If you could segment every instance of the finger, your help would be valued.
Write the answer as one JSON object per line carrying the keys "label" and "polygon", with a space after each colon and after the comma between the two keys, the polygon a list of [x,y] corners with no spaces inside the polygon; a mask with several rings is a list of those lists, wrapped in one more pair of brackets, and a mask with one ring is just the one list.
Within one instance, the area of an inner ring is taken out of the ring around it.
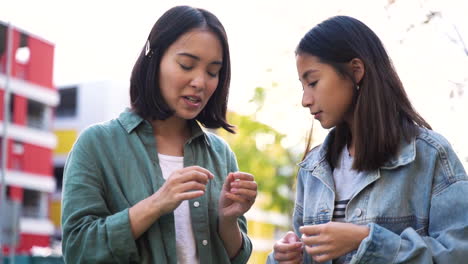
{"label": "finger", "polygon": [[246,199],[246,198],[239,195],[231,194],[233,193],[226,192],[225,194],[226,198],[227,198],[233,201],[245,204],[250,204],[251,202],[250,200]]}
{"label": "finger", "polygon": [[224,190],[228,192],[230,191],[231,185],[231,184],[235,179],[233,175],[233,173],[229,173],[226,178],[223,185],[223,190]]}
{"label": "finger", "polygon": [[301,239],[304,244],[310,246],[319,245],[324,244],[324,241],[322,236],[318,235],[314,235],[310,236],[302,235]]}
{"label": "finger", "polygon": [[189,181],[191,182],[186,182],[179,185],[174,188],[173,191],[177,193],[180,193],[192,191],[201,191],[205,192],[206,190],[206,185],[204,184],[202,184],[196,181]]}
{"label": "finger", "polygon": [[275,253],[276,251],[284,253],[289,252],[302,252],[303,244],[302,242],[298,242],[286,243],[279,242],[274,245],[274,249]]}
{"label": "finger", "polygon": [[250,173],[240,172],[234,172],[233,175],[236,180],[242,180],[249,181],[253,181],[254,179],[253,175],[249,174]]}
{"label": "finger", "polygon": [[317,245],[311,245],[313,246],[306,245],[304,248],[307,253],[312,256],[316,256],[320,255],[329,254],[331,250],[331,247],[328,245],[319,245],[315,244]]}
{"label": "finger", "polygon": [[306,225],[308,226],[303,226],[299,227],[299,231],[303,234],[307,236],[318,235],[320,234],[320,226],[322,225]]}
{"label": "finger", "polygon": [[255,199],[257,195],[257,191],[256,190],[240,189],[235,188],[231,188],[230,192],[237,195],[241,195],[245,197],[248,200],[253,200]]}
{"label": "finger", "polygon": [[274,254],[274,259],[278,261],[280,261],[280,263],[301,263],[297,261],[300,261],[302,258],[302,253],[297,251],[289,251],[285,252],[275,251]]}
{"label": "finger", "polygon": [[188,169],[184,168],[184,169],[177,170],[172,173],[166,181],[166,182],[178,184],[179,183],[188,182],[186,181],[196,180],[201,182],[205,184],[209,181],[209,176],[204,172],[192,169]]}
{"label": "finger", "polygon": [[312,258],[317,262],[324,262],[334,259],[334,257],[328,254],[323,254],[319,255],[313,255]]}
{"label": "finger", "polygon": [[186,171],[197,171],[202,173],[206,175],[209,179],[213,179],[214,177],[213,173],[212,173],[208,170],[202,167],[198,166],[190,166],[188,167],[183,168],[185,169],[181,169],[185,172]]}
{"label": "finger", "polygon": [[286,235],[283,239],[283,241],[287,241],[285,242],[290,243],[301,242],[300,238],[293,232],[292,231],[288,231]]}
{"label": "finger", "polygon": [[288,231],[285,236],[280,239],[274,246],[274,250],[276,251],[278,250],[282,252],[284,251],[288,251],[293,250],[297,248],[302,248],[302,243],[299,238],[294,232],[290,231]]}
{"label": "finger", "polygon": [[210,178],[208,177],[210,176],[205,173],[197,170],[194,170],[184,171],[180,179],[182,181],[180,182],[196,181],[206,185],[208,182]]}
{"label": "finger", "polygon": [[239,181],[234,181],[230,183],[231,188],[242,188],[246,189],[257,190],[257,183],[254,181],[249,181],[237,180]]}
{"label": "finger", "polygon": [[179,199],[179,201],[185,200],[189,200],[203,196],[205,192],[203,191],[192,191],[190,192],[186,192],[180,193],[177,195],[177,199]]}

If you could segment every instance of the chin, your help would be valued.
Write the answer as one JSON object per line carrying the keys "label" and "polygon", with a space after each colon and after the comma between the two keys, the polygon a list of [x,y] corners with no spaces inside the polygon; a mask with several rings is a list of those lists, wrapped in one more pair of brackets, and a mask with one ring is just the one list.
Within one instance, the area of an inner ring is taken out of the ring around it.
{"label": "chin", "polygon": [[321,122],[321,124],[322,128],[326,129],[330,129],[336,126],[332,125],[331,125],[327,123]]}
{"label": "chin", "polygon": [[199,114],[199,112],[195,113],[182,113],[178,114],[179,117],[186,120],[191,120],[196,118]]}

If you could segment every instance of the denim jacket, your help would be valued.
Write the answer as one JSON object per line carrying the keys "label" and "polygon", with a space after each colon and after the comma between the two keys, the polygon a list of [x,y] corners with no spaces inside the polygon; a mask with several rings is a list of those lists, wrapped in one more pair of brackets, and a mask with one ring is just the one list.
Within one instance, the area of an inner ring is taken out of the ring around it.
{"label": "denim jacket", "polygon": [[[367,225],[370,229],[370,233],[361,243],[358,249],[347,254],[346,263],[425,263],[441,263],[445,264],[468,263],[468,179],[467,174],[452,148],[445,138],[431,130],[421,129],[420,134],[409,143],[402,143],[398,154],[377,170],[369,172],[358,185],[355,193],[346,207],[345,216],[346,222],[361,225]],[[305,225],[323,224],[331,221],[334,209],[335,193],[332,169],[326,159],[326,151],[334,132],[332,131],[321,146],[314,148],[300,164],[293,221],[295,233],[300,237],[299,227]],[[304,263],[315,263],[309,255],[304,250]],[[275,263],[271,253],[267,263]]]}

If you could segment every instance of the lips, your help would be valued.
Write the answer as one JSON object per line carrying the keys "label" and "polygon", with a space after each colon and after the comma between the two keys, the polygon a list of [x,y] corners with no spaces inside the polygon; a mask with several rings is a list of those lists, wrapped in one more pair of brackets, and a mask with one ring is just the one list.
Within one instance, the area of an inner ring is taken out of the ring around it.
{"label": "lips", "polygon": [[189,95],[187,96],[183,96],[181,97],[185,103],[185,107],[187,107],[190,109],[195,110],[199,110],[202,105],[202,101],[201,97]]}
{"label": "lips", "polygon": [[314,116],[315,119],[320,120],[321,115],[322,111],[316,111],[318,112],[314,112],[310,113]]}
{"label": "lips", "polygon": [[201,102],[201,98],[197,96],[184,96],[182,97],[192,103],[196,103],[194,104]]}

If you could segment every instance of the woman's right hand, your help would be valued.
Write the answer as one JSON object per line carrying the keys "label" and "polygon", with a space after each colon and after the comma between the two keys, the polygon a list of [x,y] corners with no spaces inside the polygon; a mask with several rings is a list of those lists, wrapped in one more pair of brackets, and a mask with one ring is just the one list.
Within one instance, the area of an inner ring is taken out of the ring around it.
{"label": "woman's right hand", "polygon": [[289,264],[297,264],[302,263],[303,255],[302,257],[303,248],[303,244],[297,235],[293,231],[289,231],[284,237],[275,243],[274,248],[274,259],[280,263]]}
{"label": "woman's right hand", "polygon": [[155,205],[159,208],[160,216],[173,211],[180,205],[182,201],[196,198],[204,195],[208,181],[214,178],[214,175],[206,169],[198,166],[190,166],[173,172],[159,190],[152,195],[151,199]]}
{"label": "woman's right hand", "polygon": [[213,174],[204,168],[197,166],[191,166],[173,172],[159,190],[149,197],[137,203],[129,209],[129,214],[131,230],[134,238],[137,239],[158,219],[163,215],[173,211],[180,205],[182,201],[199,197],[204,195],[208,181],[214,178]]}

